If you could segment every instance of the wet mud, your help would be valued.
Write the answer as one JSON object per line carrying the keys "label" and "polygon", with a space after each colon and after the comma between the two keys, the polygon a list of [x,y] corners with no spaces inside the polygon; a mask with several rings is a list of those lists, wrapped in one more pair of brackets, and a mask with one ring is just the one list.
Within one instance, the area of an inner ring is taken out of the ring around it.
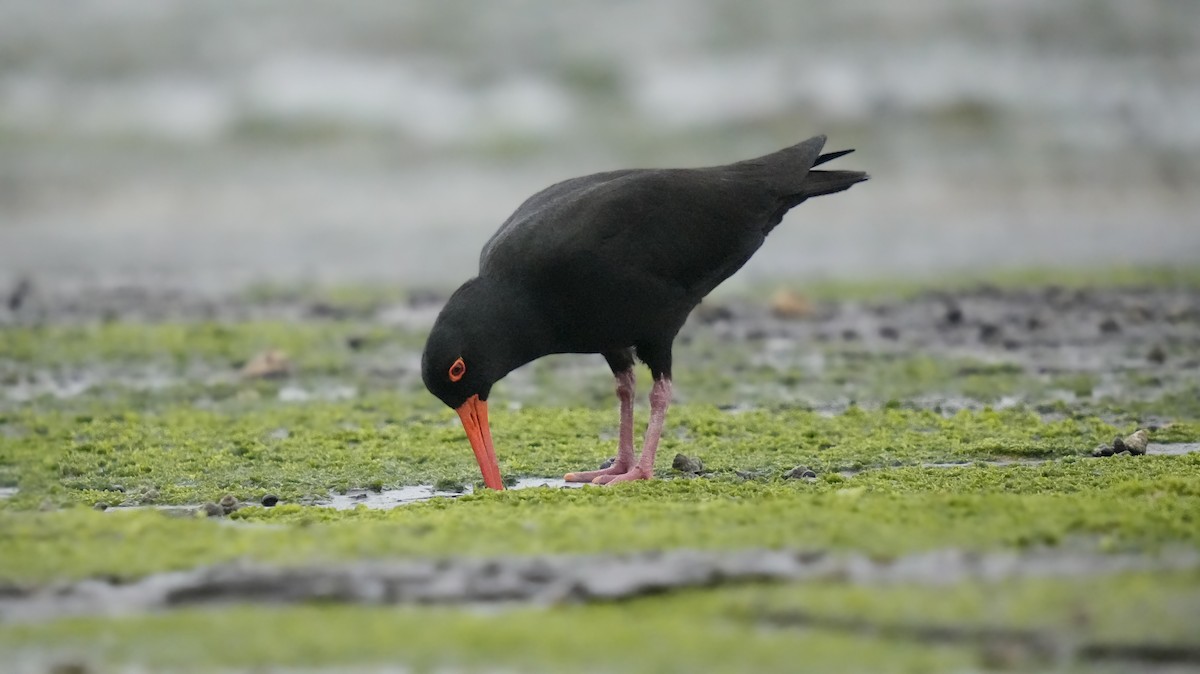
{"label": "wet mud", "polygon": [[1200,645],[1192,643],[1162,643],[1108,640],[1080,640],[1072,635],[1045,630],[980,627],[953,624],[885,622],[876,620],[825,615],[796,610],[752,612],[742,617],[757,624],[779,629],[816,629],[857,634],[871,637],[914,641],[934,645],[969,645],[980,650],[982,662],[991,669],[1026,669],[1033,666],[1087,662],[1122,663],[1139,666],[1138,672],[1146,666],[1200,665]]}
{"label": "wet mud", "polygon": [[377,605],[419,604],[552,604],[621,600],[685,589],[748,582],[836,582],[854,584],[914,584],[939,587],[966,581],[991,583],[1020,578],[1073,578],[1133,572],[1185,571],[1200,568],[1200,552],[1186,549],[1146,555],[1048,551],[980,553],[945,549],[879,561],[864,555],[759,549],[736,551],[677,550],[616,555],[417,559],[288,567],[238,563],[156,574],[131,582],[101,579],[36,586],[9,585],[0,589],[0,622],[44,621],[68,616],[119,615],[200,605],[224,604],[317,602]]}
{"label": "wet mud", "polygon": [[[1001,374],[1044,379],[1086,377],[1084,398],[1130,395],[1141,399],[1161,391],[1182,391],[1200,379],[1200,290],[1188,287],[1073,289],[1055,286],[1021,290],[982,286],[963,290],[925,293],[894,300],[796,300],[803,295],[790,291],[787,312],[772,306],[771,295],[710,298],[697,308],[675,342],[681,370],[710,370],[734,378],[737,397],[754,406],[769,398],[838,412],[854,401],[871,401],[871,379],[864,390],[839,391],[838,381],[880,370],[880,365],[918,355],[964,364],[945,376],[963,378]],[[447,295],[435,290],[329,299],[311,291],[206,295],[199,291],[148,286],[71,288],[48,286],[35,279],[10,291],[21,300],[0,307],[0,326],[65,326],[105,323],[208,322],[228,324],[262,320],[301,324],[335,323],[377,333],[371,340],[350,333],[336,354],[341,366],[316,378],[301,368],[278,392],[281,402],[351,398],[364,388],[420,389],[419,344]],[[257,354],[246,352],[240,362],[136,363],[104,362],[50,365],[0,360],[0,396],[19,402],[43,395],[70,398],[107,385],[154,392],[187,385],[227,385],[238,382],[238,369]],[[504,383],[515,404],[537,400],[546,371],[599,376],[606,370],[599,359],[555,358],[513,372]],[[979,408],[981,401],[944,390],[905,395],[905,403],[953,410]],[[983,403],[998,406],[1029,403],[1074,402],[1080,394],[1062,390],[1036,400],[1006,394]],[[760,369],[801,379],[799,390],[775,377],[764,383],[745,376]],[[684,399],[696,388],[682,387],[679,392]]]}

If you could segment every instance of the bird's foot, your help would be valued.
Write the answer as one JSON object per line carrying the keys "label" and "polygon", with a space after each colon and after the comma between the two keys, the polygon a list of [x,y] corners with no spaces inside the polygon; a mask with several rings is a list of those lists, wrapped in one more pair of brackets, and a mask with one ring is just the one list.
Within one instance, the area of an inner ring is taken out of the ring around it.
{"label": "bird's foot", "polygon": [[591,471],[567,473],[564,477],[565,482],[574,482],[591,483],[601,478],[624,474],[628,470],[627,466],[615,463],[609,467]]}
{"label": "bird's foot", "polygon": [[644,468],[639,465],[635,465],[626,472],[615,474],[598,476],[592,480],[592,484],[608,485],[637,480],[647,480],[653,478],[653,470]]}

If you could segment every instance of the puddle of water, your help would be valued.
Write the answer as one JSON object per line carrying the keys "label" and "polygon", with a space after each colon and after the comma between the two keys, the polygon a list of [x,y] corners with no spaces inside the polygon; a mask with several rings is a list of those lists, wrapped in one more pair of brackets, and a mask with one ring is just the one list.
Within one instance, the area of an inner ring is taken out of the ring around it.
{"label": "puddle of water", "polygon": [[[388,509],[440,497],[455,498],[462,495],[472,493],[473,485],[467,485],[463,492],[438,491],[431,485],[418,485],[375,492],[367,490],[352,490],[344,494],[332,494],[329,499],[315,504],[340,510],[352,509],[360,505],[373,509]],[[556,488],[573,488],[584,486],[580,483],[569,483],[559,478],[522,478],[511,489],[522,489],[543,487]]]}
{"label": "puddle of water", "polygon": [[[1051,457],[1049,458],[1003,459],[995,460],[968,460],[957,462],[931,462],[918,464],[923,468],[951,469],[956,468],[968,468],[975,465],[983,465],[995,467],[1038,465],[1057,461],[1064,457]],[[1178,456],[1200,452],[1200,443],[1149,443],[1147,447],[1147,455]],[[859,470],[844,470],[838,472],[845,477],[852,477],[863,471]],[[1097,459],[1105,457],[1098,457],[1087,456],[1079,458]],[[887,470],[887,468],[873,468],[874,471]]]}
{"label": "puddle of water", "polygon": [[1200,443],[1176,443],[1166,444],[1150,443],[1147,447],[1147,454],[1154,455],[1181,455],[1200,452]]}
{"label": "puddle of water", "polygon": [[[982,463],[991,466],[1034,465],[1055,461],[1060,457],[1041,459],[1014,459],[986,461],[939,462],[924,463],[920,465],[926,468],[960,468]],[[1150,443],[1147,447],[1147,455],[1178,456],[1200,452],[1200,443]],[[1085,457],[1089,458],[1104,458],[1102,457]]]}
{"label": "puddle of water", "polygon": [[14,487],[0,487],[0,500],[2,500],[14,497],[18,492],[18,488]]}

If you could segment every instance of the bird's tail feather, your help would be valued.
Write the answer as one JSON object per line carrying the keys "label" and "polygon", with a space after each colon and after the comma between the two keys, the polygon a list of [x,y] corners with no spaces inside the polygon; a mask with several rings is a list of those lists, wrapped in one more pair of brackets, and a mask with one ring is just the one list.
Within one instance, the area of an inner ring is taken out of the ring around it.
{"label": "bird's tail feather", "polygon": [[[866,172],[841,170],[832,171],[824,170],[814,170],[808,172],[801,186],[800,192],[796,196],[800,201],[813,197],[841,192],[860,182],[870,179]],[[834,153],[839,155],[845,153]]]}
{"label": "bird's tail feather", "polygon": [[830,153],[821,154],[813,164],[813,167],[821,165],[856,151],[853,149],[844,150]]}

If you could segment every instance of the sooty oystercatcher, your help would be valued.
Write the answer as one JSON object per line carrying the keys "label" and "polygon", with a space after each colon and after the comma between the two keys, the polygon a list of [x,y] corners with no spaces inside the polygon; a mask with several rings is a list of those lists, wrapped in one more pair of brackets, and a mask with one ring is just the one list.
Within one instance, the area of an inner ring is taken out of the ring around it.
{"label": "sooty oystercatcher", "polygon": [[[553,185],[527,199],[482,248],[478,275],[464,283],[449,299],[434,324],[422,356],[422,376],[428,389],[459,414],[488,488],[504,489],[489,428],[487,400],[493,384],[521,365],[554,353],[600,353],[614,372],[620,407],[619,453],[611,468],[565,475],[565,480],[609,484],[652,477],[655,454],[671,397],[672,342],[689,314],[709,292],[744,265],[789,210],[811,197],[840,192],[869,177],[863,172],[811,170],[852,150],[821,154],[826,137],[819,136],[759,158],[708,168],[619,170],[574,178]],[[640,458],[635,462],[633,450],[634,357],[648,365],[654,381],[650,396],[651,413]]]}

